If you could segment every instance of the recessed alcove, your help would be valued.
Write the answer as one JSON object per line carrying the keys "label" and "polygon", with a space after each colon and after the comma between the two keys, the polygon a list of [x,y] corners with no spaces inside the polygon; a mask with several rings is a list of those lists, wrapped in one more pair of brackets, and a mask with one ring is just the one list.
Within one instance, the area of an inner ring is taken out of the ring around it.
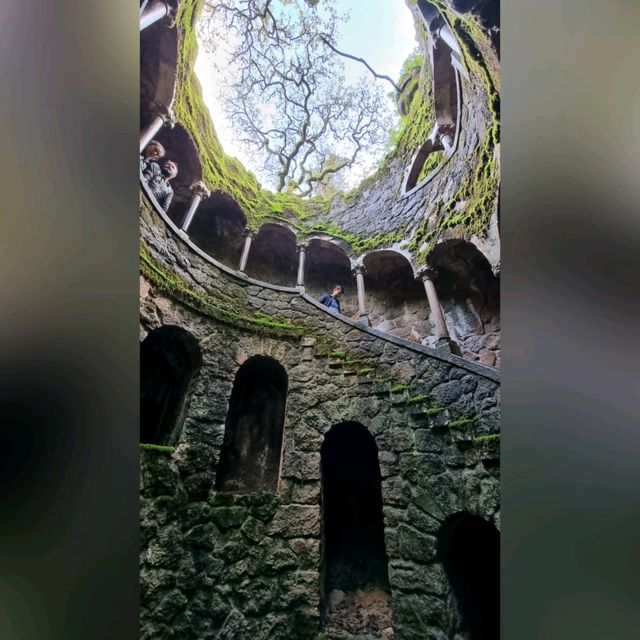
{"label": "recessed alcove", "polygon": [[296,238],[295,234],[284,226],[269,223],[262,226],[252,243],[246,268],[247,275],[255,279],[278,285],[295,287],[296,283],[298,263]]}
{"label": "recessed alcove", "polygon": [[253,356],[243,363],[236,373],[225,425],[225,433],[217,473],[216,490],[223,491],[245,493],[260,491],[276,492],[278,487],[288,380],[284,367],[274,359],[266,356]]}
{"label": "recessed alcove", "polygon": [[244,233],[246,226],[246,217],[235,200],[226,194],[217,191],[201,202],[188,231],[190,239],[212,257],[233,269],[238,268],[244,240]]}
{"label": "recessed alcove", "polygon": [[437,539],[437,558],[443,567],[457,604],[460,620],[457,632],[462,632],[467,640],[497,640],[500,636],[500,540],[499,532],[495,526],[479,516],[464,512],[460,512],[447,518],[441,527]]}
{"label": "recessed alcove", "polygon": [[432,333],[429,317],[429,306],[423,285],[415,280],[412,267],[407,258],[396,251],[382,250],[365,255],[363,262],[365,267],[365,286],[370,320],[373,327],[412,341],[418,342]]}
{"label": "recessed alcove", "polygon": [[464,357],[482,362],[491,366],[499,366],[500,334],[500,317],[499,282],[492,272],[489,262],[472,243],[461,240],[449,240],[436,245],[427,257],[427,264],[437,268],[438,274],[435,283],[451,337],[457,342],[462,351]]}
{"label": "recessed alcove", "polygon": [[343,422],[333,426],[326,435],[321,450],[323,537],[322,563],[323,601],[322,627],[330,631],[357,634],[369,633],[377,637],[391,626],[390,596],[382,510],[381,479],[375,440],[369,431],[359,422]]}
{"label": "recessed alcove", "polygon": [[164,326],[150,332],[141,344],[140,351],[140,438],[142,443],[171,444],[177,441],[189,394],[195,377],[201,365],[201,355],[197,341],[186,330],[173,326]]}
{"label": "recessed alcove", "polygon": [[324,293],[331,293],[336,284],[342,284],[344,291],[340,301],[342,314],[351,317],[355,314],[358,308],[356,283],[348,256],[339,246],[325,239],[314,238],[310,240],[306,252],[305,281],[305,289],[308,294],[317,299]]}

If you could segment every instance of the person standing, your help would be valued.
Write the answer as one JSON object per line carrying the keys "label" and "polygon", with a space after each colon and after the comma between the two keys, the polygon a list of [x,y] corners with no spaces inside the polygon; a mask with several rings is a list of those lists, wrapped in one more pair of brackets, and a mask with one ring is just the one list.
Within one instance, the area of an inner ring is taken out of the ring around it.
{"label": "person standing", "polygon": [[343,292],[343,288],[341,284],[336,284],[333,289],[332,294],[324,294],[319,300],[320,303],[334,310],[339,313],[341,312],[339,299]]}

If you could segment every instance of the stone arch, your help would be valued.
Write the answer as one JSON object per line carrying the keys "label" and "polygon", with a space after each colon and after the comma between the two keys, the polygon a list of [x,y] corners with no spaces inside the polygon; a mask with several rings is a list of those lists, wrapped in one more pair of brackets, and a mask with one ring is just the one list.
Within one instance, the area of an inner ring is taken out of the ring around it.
{"label": "stone arch", "polygon": [[[323,533],[322,564],[323,602],[322,627],[354,634],[369,632],[377,636],[385,629],[391,626],[390,595],[382,507],[381,480],[377,446],[371,433],[359,422],[343,422],[332,426],[325,436],[321,450],[322,503]],[[367,601],[376,605],[367,610]]]}
{"label": "stone arch", "polygon": [[365,271],[364,277],[369,317],[373,327],[412,341],[419,342],[432,332],[428,318],[429,308],[424,288],[415,278],[413,269],[408,259],[399,252],[391,250],[378,250],[365,255],[363,259]]}
{"label": "stone arch", "polygon": [[346,252],[334,242],[326,239],[314,238],[309,240],[306,251],[305,274],[305,289],[307,293],[317,299],[324,293],[330,293],[336,284],[342,284],[344,292],[340,300],[342,314],[348,316],[353,316],[358,309],[356,283],[351,267],[351,262]]}
{"label": "stone arch", "polygon": [[460,124],[461,93],[458,68],[461,67],[459,47],[454,36],[437,8],[425,0],[420,0],[418,6],[429,28],[431,35],[430,40],[431,46],[429,51],[432,67],[433,100],[436,118],[436,125],[425,142],[421,146],[413,158],[405,179],[404,191],[409,192],[426,184],[438,173],[444,164],[453,154],[457,146]]}
{"label": "stone arch", "polygon": [[277,360],[267,356],[256,355],[248,359],[237,371],[229,403],[229,408],[225,425],[225,433],[218,468],[216,486],[217,490],[244,493],[259,491],[277,492],[279,480],[288,379],[285,369]]}
{"label": "stone arch", "polygon": [[500,358],[500,316],[499,283],[492,271],[489,261],[472,243],[458,239],[439,242],[427,256],[427,263],[437,269],[438,274],[434,282],[445,316],[451,338],[457,342],[464,357],[482,362],[491,366],[499,366]]}
{"label": "stone arch", "polygon": [[165,148],[166,154],[163,160],[174,160],[178,166],[178,175],[170,183],[174,193],[168,212],[169,217],[175,224],[180,225],[189,205],[192,195],[191,186],[195,183],[202,180],[202,168],[198,152],[191,134],[180,124],[176,124],[174,128],[162,127],[155,137]]}
{"label": "stone arch", "polygon": [[262,226],[252,243],[246,268],[247,275],[255,279],[273,284],[292,287],[296,285],[298,261],[296,235],[283,225],[268,223]]}
{"label": "stone arch", "polygon": [[247,220],[241,208],[231,196],[217,190],[208,198],[201,202],[188,231],[190,238],[209,255],[228,266],[237,269],[242,251]]}
{"label": "stone arch", "polygon": [[141,401],[140,436],[141,442],[157,444],[172,444],[177,442],[193,384],[202,362],[201,352],[197,341],[190,333],[176,326],[165,325],[150,332],[140,345],[141,361],[140,371]]}
{"label": "stone arch", "polygon": [[443,523],[437,535],[437,560],[441,563],[456,601],[459,617],[458,629],[451,629],[452,634],[461,632],[470,640],[494,640],[500,637],[500,548],[499,531],[495,526],[481,517],[467,512],[459,512],[448,517]]}
{"label": "stone arch", "polygon": [[173,99],[175,86],[178,51],[178,34],[175,26],[171,27],[166,20],[160,20],[140,32],[140,122],[142,131],[151,123],[155,115],[155,109],[157,105],[170,106]]}

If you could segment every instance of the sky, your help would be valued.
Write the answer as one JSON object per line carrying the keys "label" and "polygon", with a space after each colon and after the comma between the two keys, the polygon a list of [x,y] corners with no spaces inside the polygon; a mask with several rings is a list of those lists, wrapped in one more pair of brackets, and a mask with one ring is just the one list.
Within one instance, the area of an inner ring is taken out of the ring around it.
{"label": "sky", "polygon": [[[397,80],[404,61],[416,46],[415,31],[411,13],[403,0],[337,0],[336,5],[339,13],[349,13],[350,19],[340,26],[341,37],[337,45],[340,50],[365,59],[376,71]],[[210,112],[216,131],[226,153],[239,159],[266,187],[269,182],[261,173],[260,165],[255,164],[243,148],[235,144],[233,131],[227,122],[216,95],[216,74],[211,56],[200,46],[194,69],[202,87],[204,100]],[[364,72],[374,81],[373,77],[361,63],[344,59],[347,81],[354,80]],[[350,187],[363,177],[356,170],[347,182]],[[379,81],[385,93],[393,89],[387,81]],[[365,158],[370,163],[373,158]]]}

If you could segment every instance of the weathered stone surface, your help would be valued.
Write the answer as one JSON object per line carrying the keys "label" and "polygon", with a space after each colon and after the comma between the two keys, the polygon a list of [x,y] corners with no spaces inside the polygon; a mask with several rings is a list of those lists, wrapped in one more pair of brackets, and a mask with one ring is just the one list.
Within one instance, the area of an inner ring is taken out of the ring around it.
{"label": "weathered stone surface", "polygon": [[293,537],[320,536],[320,511],[319,506],[295,505],[288,505],[280,508],[276,514],[269,528],[269,534],[274,535],[279,535],[285,537]]}

